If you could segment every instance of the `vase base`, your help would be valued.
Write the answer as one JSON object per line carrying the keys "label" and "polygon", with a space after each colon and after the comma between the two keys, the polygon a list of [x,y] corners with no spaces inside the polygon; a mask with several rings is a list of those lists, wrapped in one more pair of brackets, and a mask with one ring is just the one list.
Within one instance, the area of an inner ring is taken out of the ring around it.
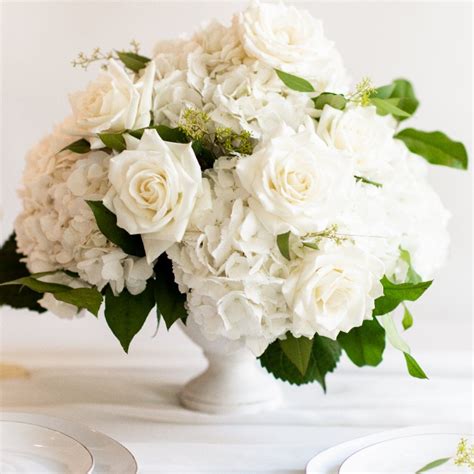
{"label": "vase base", "polygon": [[[277,382],[257,364],[255,358],[245,354],[240,355],[238,364],[234,357],[221,357],[219,363],[207,354],[210,363],[207,369],[184,386],[179,395],[179,400],[184,407],[192,410],[212,414],[252,414],[273,409],[280,405],[282,401],[281,391]],[[234,363],[228,363],[229,359],[234,359]]]}
{"label": "vase base", "polygon": [[186,387],[179,395],[179,399],[182,406],[190,410],[211,414],[222,415],[237,415],[254,414],[275,409],[281,404],[281,397],[279,396],[272,398],[274,399],[258,400],[244,403],[234,404],[228,404],[203,400],[194,397],[186,392]]}

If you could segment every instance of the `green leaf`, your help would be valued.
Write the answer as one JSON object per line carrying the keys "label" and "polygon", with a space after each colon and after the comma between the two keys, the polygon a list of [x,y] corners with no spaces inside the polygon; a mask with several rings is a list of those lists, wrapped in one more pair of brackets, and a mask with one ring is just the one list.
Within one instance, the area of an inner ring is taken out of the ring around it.
{"label": "green leaf", "polygon": [[155,305],[155,300],[153,292],[153,280],[148,280],[146,288],[143,292],[137,295],[131,295],[126,288],[119,295],[115,296],[110,286],[107,286],[105,293],[105,316],[107,323],[112,331],[119,341],[125,352],[128,352],[130,344],[135,335],[140,331],[148,315]]}
{"label": "green leaf", "polygon": [[296,367],[303,376],[305,375],[310,360],[313,340],[303,337],[296,338],[291,333],[287,333],[286,339],[279,341],[282,350],[286,356]]}
{"label": "green leaf", "polygon": [[393,347],[402,352],[410,353],[410,349],[407,343],[403,339],[400,335],[395,324],[392,314],[386,314],[379,317],[378,319],[380,323],[385,330],[386,336],[388,341]]}
{"label": "green leaf", "polygon": [[364,321],[362,326],[354,328],[347,333],[340,333],[337,339],[343,349],[354,364],[360,367],[367,365],[370,366],[377,366],[382,360],[385,347],[385,331],[378,321],[374,319]]}
{"label": "green leaf", "polygon": [[302,245],[305,247],[310,248],[314,250],[319,250],[319,247],[317,243],[313,242],[302,242]]}
{"label": "green leaf", "polygon": [[392,97],[392,94],[395,88],[395,84],[393,82],[390,84],[378,87],[372,95],[373,98],[387,99]]}
{"label": "green leaf", "polygon": [[150,129],[156,130],[159,135],[163,140],[167,142],[180,143],[189,143],[190,141],[182,131],[178,128],[173,128],[163,125],[159,125],[133,130],[127,130],[127,133],[136,138],[139,139],[141,138],[145,130]]}
{"label": "green leaf", "polygon": [[179,319],[186,320],[187,312],[185,307],[186,295],[181,293],[177,284],[176,284],[172,268],[172,261],[163,253],[159,258],[155,267],[155,271],[156,279],[154,285],[154,295],[158,309],[166,323],[168,329]]}
{"label": "green leaf", "polygon": [[301,92],[316,92],[311,84],[311,83],[304,79],[294,75],[285,72],[275,68],[275,70],[278,76],[287,87],[293,90]]}
{"label": "green leaf", "polygon": [[368,179],[364,177],[355,175],[354,178],[355,178],[357,182],[361,182],[365,184],[369,184],[379,188],[383,186],[382,184]]}
{"label": "green leaf", "polygon": [[124,65],[129,69],[135,72],[138,72],[145,67],[148,62],[150,62],[151,59],[133,52],[117,51],[117,55]]}
{"label": "green leaf", "polygon": [[414,269],[411,262],[411,257],[409,252],[400,247],[400,257],[406,264],[407,262],[408,268],[406,278],[406,283],[418,283],[422,281],[421,277]]}
{"label": "green leaf", "polygon": [[205,147],[201,141],[193,141],[192,146],[194,152],[202,170],[204,170],[212,168],[216,158],[212,151]]}
{"label": "green leaf", "polygon": [[433,281],[428,281],[416,283],[408,283],[396,284],[391,282],[384,276],[381,282],[384,289],[384,295],[375,300],[375,307],[373,312],[374,316],[382,315],[393,311],[402,301],[415,301],[429,288]]}
{"label": "green leaf", "polygon": [[467,152],[464,146],[461,142],[456,142],[443,133],[438,131],[432,132],[425,132],[411,128],[400,131],[393,137],[403,141],[410,151],[423,157],[431,164],[446,166],[465,170],[468,166],[468,159]]}
{"label": "green leaf", "polygon": [[288,260],[292,259],[291,258],[290,255],[289,242],[290,232],[288,231],[287,233],[281,234],[277,236],[277,245],[281,254]]}
{"label": "green leaf", "polygon": [[75,306],[80,309],[85,309],[93,314],[97,317],[103,299],[102,295],[96,288],[72,288],[66,291],[61,291],[53,293],[53,296],[58,300]]}
{"label": "green leaf", "polygon": [[347,103],[347,99],[342,94],[338,94],[325,92],[312,99],[314,103],[316,109],[322,110],[326,104],[336,109],[341,110],[345,108]]}
{"label": "green leaf", "polygon": [[413,326],[413,317],[411,313],[405,304],[403,304],[404,308],[404,313],[402,321],[402,325],[405,331],[406,330],[407,330]]}
{"label": "green leaf", "polygon": [[[399,99],[397,107],[411,115],[417,110],[419,103],[415,95],[412,84],[407,79],[396,79],[391,84],[384,86],[378,88],[372,97],[383,99]],[[399,117],[400,122],[408,117]]]}
{"label": "green leaf", "polygon": [[180,143],[188,143],[190,141],[182,131],[178,128],[173,128],[163,125],[159,125],[157,126],[151,127],[156,130],[162,139],[167,142]]}
{"label": "green leaf", "polygon": [[121,248],[126,253],[130,255],[141,257],[145,256],[145,253],[142,240],[139,235],[131,235],[125,230],[117,226],[117,219],[114,213],[105,207],[101,201],[86,201],[93,213],[100,230],[107,239]]}
{"label": "green leaf", "polygon": [[101,140],[105,146],[113,150],[120,152],[124,151],[126,148],[126,143],[122,133],[99,133],[98,135]]}
{"label": "green leaf", "polygon": [[80,154],[88,153],[91,149],[90,143],[86,140],[84,139],[80,139],[76,141],[67,146],[60,150],[60,152],[67,150]]}
{"label": "green leaf", "polygon": [[406,118],[410,117],[410,114],[399,107],[400,99],[396,98],[384,99],[373,97],[369,101],[376,107],[378,115],[386,115],[390,114],[396,118],[401,117],[405,117]]}
{"label": "green leaf", "polygon": [[414,358],[408,353],[404,351],[404,355],[406,362],[407,368],[410,375],[416,378],[424,379],[428,379],[427,375],[425,373]]}
{"label": "green leaf", "polygon": [[341,348],[337,342],[325,337],[314,335],[311,355],[306,372],[303,376],[296,366],[286,355],[283,351],[279,341],[276,341],[269,345],[263,354],[259,358],[261,364],[266,370],[277,378],[290,383],[298,385],[309,383],[316,381],[320,383],[325,392],[326,388],[325,378],[328,373],[333,371],[336,366],[341,354]]}
{"label": "green leaf", "polygon": [[[16,233],[12,233],[0,250],[0,283],[10,281],[29,276],[29,271],[23,261],[25,257],[17,251]],[[43,296],[24,286],[11,286],[0,286],[0,306],[9,306],[13,308],[26,308],[39,313],[43,313],[47,310],[39,305],[38,301]]]}
{"label": "green leaf", "polygon": [[438,459],[429,463],[421,468],[422,469],[417,470],[415,474],[419,474],[423,473],[440,466],[448,462],[448,461],[452,458],[449,457],[445,458]]}
{"label": "green leaf", "polygon": [[24,277],[14,280],[2,283],[0,286],[15,285],[25,286],[30,289],[34,291],[39,293],[43,293],[47,292],[49,293],[64,292],[71,289],[66,285],[54,283],[44,282],[36,278],[40,277],[45,275],[43,274],[32,274],[32,275]]}
{"label": "green leaf", "polygon": [[46,293],[51,293],[57,300],[74,305],[79,309],[85,309],[97,316],[99,310],[102,302],[102,296],[100,292],[94,288],[72,288],[66,285],[41,281],[39,278],[56,273],[56,271],[32,274],[15,280],[2,283],[0,286],[14,285],[18,285],[26,287],[33,291],[41,294]]}

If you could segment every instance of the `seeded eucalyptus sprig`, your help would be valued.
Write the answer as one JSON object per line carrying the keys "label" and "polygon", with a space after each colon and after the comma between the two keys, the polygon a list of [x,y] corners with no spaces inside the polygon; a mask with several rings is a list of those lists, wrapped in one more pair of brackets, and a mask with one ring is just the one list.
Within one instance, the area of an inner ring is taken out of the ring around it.
{"label": "seeded eucalyptus sprig", "polygon": [[458,444],[456,454],[454,457],[455,458],[449,457],[442,458],[432,461],[418,470],[417,470],[415,474],[419,474],[427,472],[433,469],[445,464],[452,459],[455,465],[460,467],[464,466],[474,470],[474,444],[468,447],[468,442],[466,438],[462,438]]}
{"label": "seeded eucalyptus sprig", "polygon": [[90,56],[83,52],[78,53],[77,57],[72,62],[73,67],[79,67],[85,70],[93,63],[98,62],[102,62],[101,67],[103,69],[107,69],[107,62],[112,59],[121,61],[127,68],[136,73],[143,69],[150,60],[151,59],[139,54],[140,44],[135,40],[130,41],[131,50],[127,51],[115,51],[117,50],[104,51],[99,47],[93,49]]}
{"label": "seeded eucalyptus sprig", "polygon": [[238,154],[243,155],[250,155],[253,151],[253,145],[251,133],[245,130],[239,133],[227,127],[219,127],[213,131],[211,125],[211,121],[209,115],[201,110],[191,108],[187,108],[182,111],[178,127],[184,134],[192,140],[199,143],[210,151],[214,151],[217,156]]}

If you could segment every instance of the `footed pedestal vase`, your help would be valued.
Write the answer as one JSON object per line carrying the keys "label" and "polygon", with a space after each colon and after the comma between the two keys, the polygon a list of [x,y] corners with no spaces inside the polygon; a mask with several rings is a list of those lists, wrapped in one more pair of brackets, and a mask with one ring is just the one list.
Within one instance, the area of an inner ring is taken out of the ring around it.
{"label": "footed pedestal vase", "polygon": [[193,319],[189,317],[186,325],[182,324],[182,329],[193,342],[200,346],[208,362],[208,366],[205,371],[191,380],[184,386],[179,395],[181,404],[185,407],[192,410],[214,414],[242,414],[255,413],[274,408],[281,403],[281,391],[275,379],[262,368],[255,357],[248,349],[236,346],[230,341],[222,338],[212,341],[206,339]]}

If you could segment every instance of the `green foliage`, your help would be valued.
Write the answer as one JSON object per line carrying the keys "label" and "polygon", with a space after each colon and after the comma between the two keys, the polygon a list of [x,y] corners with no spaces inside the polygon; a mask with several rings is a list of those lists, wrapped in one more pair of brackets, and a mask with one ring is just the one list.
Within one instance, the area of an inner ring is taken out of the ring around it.
{"label": "green foliage", "polygon": [[99,133],[98,135],[101,140],[105,146],[113,150],[120,152],[124,151],[126,148],[126,143],[122,133]]}
{"label": "green foliage", "polygon": [[403,303],[404,308],[404,312],[402,321],[402,325],[404,329],[404,330],[408,330],[409,328],[413,326],[413,317],[411,313],[405,304]]}
{"label": "green foliage", "polygon": [[318,244],[319,243],[314,242],[310,242],[304,241],[303,240],[302,245],[305,247],[309,248],[313,250],[319,250],[320,248]]}
{"label": "green foliage", "polygon": [[80,139],[63,148],[60,152],[67,150],[71,151],[75,153],[82,154],[88,153],[91,149],[90,143],[86,140],[84,139]]}
{"label": "green foliage", "polygon": [[417,470],[415,474],[419,474],[423,473],[440,466],[448,462],[448,461],[452,458],[449,457],[445,458],[441,458],[431,462],[421,468],[422,469]]}
{"label": "green foliage", "polygon": [[118,57],[127,68],[137,73],[142,69],[146,67],[147,63],[150,62],[150,58],[140,55],[134,52],[117,51]]}
{"label": "green foliage", "polygon": [[95,288],[75,288],[53,293],[53,296],[58,300],[75,306],[79,309],[85,309],[94,315],[97,316],[103,300],[102,294]]}
{"label": "green foliage", "polygon": [[[390,84],[377,88],[372,96],[373,98],[386,99],[396,99],[399,101],[396,103],[396,107],[406,112],[410,116],[414,114],[418,107],[419,103],[415,95],[412,84],[407,79],[396,79]],[[400,116],[397,118],[401,121],[406,119],[407,117]]]}
{"label": "green foliage", "polygon": [[141,139],[145,130],[150,129],[156,130],[158,134],[163,140],[167,142],[180,143],[187,143],[190,141],[182,131],[178,128],[173,128],[163,125],[159,125],[155,126],[152,126],[135,130],[128,130],[125,132],[138,139]]}
{"label": "green foliage", "polygon": [[325,337],[314,335],[311,354],[305,374],[302,375],[300,371],[295,364],[286,355],[281,346],[280,341],[276,341],[269,345],[263,354],[259,358],[261,364],[266,370],[277,378],[292,384],[300,385],[316,381],[320,383],[324,391],[326,391],[326,385],[325,378],[328,373],[334,370],[340,357],[341,349],[337,342]]}
{"label": "green foliage", "polygon": [[287,260],[291,260],[290,253],[289,242],[290,234],[291,234],[289,231],[285,233],[277,236],[277,245],[280,252]]}
{"label": "green foliage", "polygon": [[297,368],[302,376],[304,376],[307,370],[311,355],[313,340],[305,337],[295,337],[290,333],[288,333],[285,339],[279,341],[282,351],[286,356]]}
{"label": "green foliage", "polygon": [[396,284],[391,282],[384,276],[381,282],[384,289],[384,295],[375,300],[375,307],[373,312],[374,316],[383,315],[392,311],[401,303],[404,301],[415,301],[421,296],[432,283],[432,281],[421,282],[417,283],[408,283]]}
{"label": "green foliage", "polygon": [[316,109],[322,110],[326,104],[336,109],[341,110],[345,108],[347,103],[347,99],[342,94],[338,94],[325,92],[312,99],[314,103]]}
{"label": "green foliage", "polygon": [[193,150],[195,154],[201,169],[202,170],[210,169],[213,165],[216,158],[212,151],[204,146],[203,142],[199,141],[193,141],[192,146]]}
{"label": "green foliage", "polygon": [[410,151],[423,157],[431,164],[446,166],[465,170],[468,166],[468,157],[466,149],[462,143],[452,140],[445,134],[439,131],[431,132],[425,132],[411,128],[407,128],[397,133],[394,138],[402,140]]}
{"label": "green foliage", "polygon": [[412,265],[410,253],[402,248],[400,248],[400,257],[406,264],[407,262],[408,268],[406,278],[406,283],[420,283],[422,280],[421,276],[415,271]]}
{"label": "green foliage", "polygon": [[316,92],[311,84],[311,83],[304,79],[277,69],[275,69],[278,76],[287,87],[293,90],[301,92]]}
{"label": "green foliage", "polygon": [[153,290],[153,280],[149,280],[145,290],[141,293],[137,295],[131,295],[126,288],[119,295],[115,296],[110,286],[107,286],[105,293],[105,316],[107,323],[112,331],[119,341],[125,352],[128,352],[130,344],[132,340],[142,327],[148,315],[155,305],[155,300]]}
{"label": "green foliage", "polygon": [[74,305],[80,309],[86,309],[96,316],[102,303],[102,295],[94,288],[72,288],[66,285],[41,281],[40,278],[50,274],[58,273],[53,271],[34,274],[10,281],[2,283],[0,286],[4,286],[17,285],[26,287],[35,292],[40,293],[51,293],[57,300]]}
{"label": "green foliage", "polygon": [[[25,257],[17,251],[16,233],[12,233],[0,250],[0,283],[16,280],[29,275],[29,272],[23,260]],[[26,308],[39,313],[47,311],[38,304],[38,300],[43,296],[25,286],[10,286],[0,286],[0,306],[9,306],[13,308]]]}
{"label": "green foliage", "polygon": [[409,353],[405,352],[404,351],[404,355],[406,362],[407,368],[410,375],[416,378],[424,379],[428,379],[427,375],[425,373],[418,363]]}
{"label": "green foliage", "polygon": [[399,107],[400,99],[394,98],[387,99],[383,99],[375,97],[371,97],[370,103],[375,106],[379,115],[386,115],[390,114],[396,118],[407,118],[411,116],[409,113]]}
{"label": "green foliage", "polygon": [[385,347],[385,331],[376,319],[364,321],[362,326],[354,328],[347,333],[340,333],[337,339],[343,349],[354,364],[360,367],[367,365],[370,366],[377,366],[382,360]]}
{"label": "green foliage", "polygon": [[402,352],[410,353],[410,348],[406,342],[403,339],[399,333],[393,317],[393,313],[388,313],[377,318],[380,323],[385,330],[387,340],[393,347]]}
{"label": "green foliage", "polygon": [[368,179],[362,176],[359,176],[355,175],[354,178],[355,178],[357,182],[363,182],[361,183],[372,185],[379,188],[383,186],[382,184]]}
{"label": "green foliage", "polygon": [[141,257],[145,256],[145,253],[142,240],[139,235],[131,235],[125,230],[117,226],[117,219],[114,213],[105,207],[101,201],[86,201],[93,213],[100,230],[108,240],[120,247],[124,252],[130,255]]}
{"label": "green foliage", "polygon": [[180,292],[175,280],[172,268],[172,261],[163,253],[159,258],[155,266],[155,271],[156,279],[154,285],[154,296],[158,309],[166,323],[168,329],[179,319],[186,320],[187,312],[185,307],[186,295]]}

